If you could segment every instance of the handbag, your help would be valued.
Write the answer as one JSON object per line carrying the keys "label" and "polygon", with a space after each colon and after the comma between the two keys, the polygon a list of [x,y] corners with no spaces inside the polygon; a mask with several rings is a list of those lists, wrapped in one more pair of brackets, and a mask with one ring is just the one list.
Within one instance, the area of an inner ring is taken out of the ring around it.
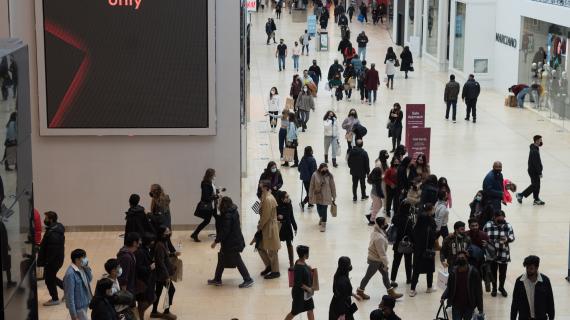
{"label": "handbag", "polygon": [[349,306],[348,311],[351,315],[352,314],[356,313],[356,312],[358,309],[357,305],[354,302]]}
{"label": "handbag", "polygon": [[294,279],[295,281],[294,274],[294,270],[293,268],[289,268],[288,271],[288,280],[289,288],[292,288],[294,285]]}
{"label": "handbag", "polygon": [[[446,310],[447,308],[444,302],[441,302],[440,306],[437,312],[435,320],[449,320],[449,318]],[[440,312],[442,315],[442,317],[440,317]]]}
{"label": "handbag", "polygon": [[413,248],[413,243],[410,241],[408,236],[404,236],[403,238],[398,245],[398,252],[402,254],[412,254],[414,249]]}
{"label": "handbag", "polygon": [[311,288],[315,291],[319,291],[320,289],[318,272],[317,268],[313,268],[311,271],[312,279],[312,283]]}
{"label": "handbag", "polygon": [[447,284],[449,276],[449,272],[448,274],[447,270],[441,270],[438,272],[437,283],[437,287],[443,290],[444,290],[447,288]]}
{"label": "handbag", "polygon": [[400,67],[400,64],[399,59],[396,59],[394,63],[395,68],[396,67]]}
{"label": "handbag", "polygon": [[337,217],[337,206],[334,201],[331,206],[331,213],[332,217]]}
{"label": "handbag", "polygon": [[212,202],[206,202],[200,201],[197,205],[194,214],[195,216],[200,218],[205,219],[211,216],[214,209],[213,206]]}
{"label": "handbag", "polygon": [[347,132],[345,135],[345,137],[348,142],[352,142],[353,140],[353,132]]}
{"label": "handbag", "polygon": [[283,160],[286,162],[290,162],[294,161],[295,148],[289,147],[290,146],[286,147],[283,153]]}
{"label": "handbag", "polygon": [[389,131],[392,131],[394,126],[394,123],[392,121],[388,120],[386,127]]}
{"label": "handbag", "polygon": [[359,16],[357,18],[358,21],[362,23],[363,21],[364,23],[364,16],[361,14],[359,14]]}
{"label": "handbag", "polygon": [[354,77],[352,77],[348,79],[348,82],[350,89],[354,89],[356,86],[356,81]]}
{"label": "handbag", "polygon": [[218,260],[221,261],[224,268],[236,268],[237,266],[237,258],[239,253],[235,252],[228,253],[224,253],[220,250],[218,253]]}

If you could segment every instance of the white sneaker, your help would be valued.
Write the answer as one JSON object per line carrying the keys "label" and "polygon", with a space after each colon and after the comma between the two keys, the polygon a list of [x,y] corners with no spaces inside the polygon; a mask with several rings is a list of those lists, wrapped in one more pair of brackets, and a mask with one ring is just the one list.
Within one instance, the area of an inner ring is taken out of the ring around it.
{"label": "white sneaker", "polygon": [[415,297],[417,295],[417,291],[413,290],[412,289],[409,293],[410,298],[411,297]]}
{"label": "white sneaker", "polygon": [[428,288],[426,291],[427,294],[432,293],[437,291],[437,289],[432,287],[433,288]]}

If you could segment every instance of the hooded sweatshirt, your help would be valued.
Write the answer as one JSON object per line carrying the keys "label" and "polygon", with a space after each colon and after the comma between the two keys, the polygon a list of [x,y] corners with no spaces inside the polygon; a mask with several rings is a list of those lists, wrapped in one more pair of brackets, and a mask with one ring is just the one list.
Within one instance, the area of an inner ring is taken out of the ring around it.
{"label": "hooded sweatshirt", "polygon": [[150,222],[145,212],[144,207],[138,205],[128,209],[125,218],[126,222],[125,229],[125,234],[130,232],[134,232],[138,233],[142,237],[145,232],[156,233]]}

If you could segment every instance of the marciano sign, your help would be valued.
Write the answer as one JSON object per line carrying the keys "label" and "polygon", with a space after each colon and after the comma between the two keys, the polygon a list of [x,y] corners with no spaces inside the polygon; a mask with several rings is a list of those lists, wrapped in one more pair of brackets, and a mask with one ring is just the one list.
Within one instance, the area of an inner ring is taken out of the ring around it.
{"label": "marciano sign", "polygon": [[531,1],[548,4],[561,6],[570,8],[570,0],[531,0]]}

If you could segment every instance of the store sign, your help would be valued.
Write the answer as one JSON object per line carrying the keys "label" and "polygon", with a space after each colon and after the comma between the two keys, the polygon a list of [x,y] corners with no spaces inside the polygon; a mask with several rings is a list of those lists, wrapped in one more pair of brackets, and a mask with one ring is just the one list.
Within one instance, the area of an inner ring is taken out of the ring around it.
{"label": "store sign", "polygon": [[515,49],[518,48],[517,43],[517,39],[498,33],[496,33],[496,41],[505,45],[515,48]]}
{"label": "store sign", "polygon": [[257,0],[246,0],[245,2],[247,10],[247,11],[254,12],[257,10]]}
{"label": "store sign", "polygon": [[431,128],[413,128],[409,130],[409,142],[406,146],[408,151],[408,155],[413,159],[417,159],[420,154],[424,154],[429,164],[430,158],[431,132]]}
{"label": "store sign", "polygon": [[405,142],[406,146],[410,144],[410,132],[412,128],[425,128],[425,104],[406,104],[405,124],[406,132],[405,138]]}
{"label": "store sign", "polygon": [[570,8],[570,0],[530,0],[532,1],[546,4],[555,5],[566,7]]}

